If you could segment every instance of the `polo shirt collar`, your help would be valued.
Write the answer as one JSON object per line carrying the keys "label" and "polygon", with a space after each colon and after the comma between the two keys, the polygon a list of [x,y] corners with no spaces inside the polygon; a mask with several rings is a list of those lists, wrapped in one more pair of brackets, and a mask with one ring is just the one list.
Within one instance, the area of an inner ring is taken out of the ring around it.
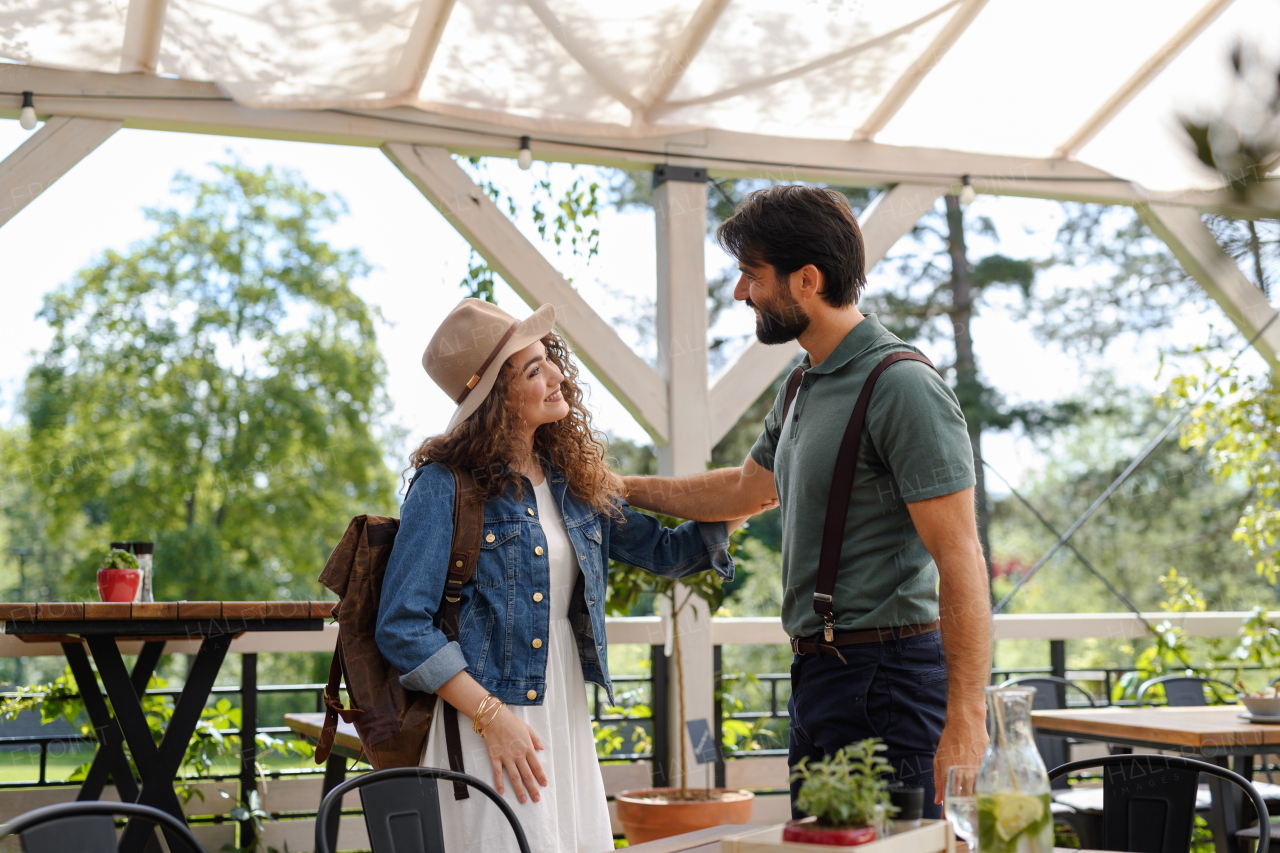
{"label": "polo shirt collar", "polygon": [[816,375],[825,375],[840,369],[867,349],[886,332],[875,314],[867,314],[845,337],[830,355],[820,364],[815,367],[810,367],[810,359],[806,353],[802,366],[807,374]]}

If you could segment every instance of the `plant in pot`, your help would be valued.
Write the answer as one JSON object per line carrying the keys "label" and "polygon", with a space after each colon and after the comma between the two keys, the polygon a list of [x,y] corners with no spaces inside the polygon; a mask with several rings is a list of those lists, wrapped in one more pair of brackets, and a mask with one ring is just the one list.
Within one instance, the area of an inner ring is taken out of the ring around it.
{"label": "plant in pot", "polygon": [[[620,792],[616,797],[617,813],[629,843],[634,844],[719,825],[748,823],[751,815],[754,795],[747,791],[689,786],[686,762],[687,729],[683,659],[679,618],[696,598],[706,603],[708,613],[714,613],[724,600],[724,591],[719,576],[711,570],[680,579],[662,578],[633,567],[614,563],[610,569],[607,609],[612,615],[628,615],[641,597],[651,592],[657,601],[664,601],[671,630],[671,653],[676,673],[676,694],[679,711],[679,736],[673,774],[681,781],[679,787],[637,789]],[[680,520],[658,515],[665,525],[674,526]],[[731,538],[731,552],[737,543]]]}
{"label": "plant in pot", "polygon": [[852,743],[817,762],[809,763],[807,758],[801,760],[794,769],[791,782],[802,782],[795,803],[808,817],[787,823],[783,831],[783,841],[825,845],[851,846],[876,840],[881,826],[897,809],[890,804],[886,774],[894,771],[878,753],[887,749],[879,739],[868,739]]}
{"label": "plant in pot", "polygon": [[97,573],[97,582],[100,598],[103,602],[133,602],[142,576],[136,556],[122,549],[111,549],[104,558],[102,564]]}

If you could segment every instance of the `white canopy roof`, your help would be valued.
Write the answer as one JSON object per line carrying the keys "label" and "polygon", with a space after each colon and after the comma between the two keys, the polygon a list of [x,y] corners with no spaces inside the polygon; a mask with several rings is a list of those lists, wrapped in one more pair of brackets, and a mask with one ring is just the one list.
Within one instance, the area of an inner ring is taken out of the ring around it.
{"label": "white canopy roof", "polygon": [[1042,158],[1069,157],[1152,190],[1175,191],[1221,184],[1190,155],[1175,117],[1220,103],[1230,83],[1227,55],[1238,38],[1280,57],[1280,3],[1272,0],[1079,0],[1055,3],[1005,0],[645,0],[627,3],[586,0],[339,0],[294,3],[258,0],[8,0],[0,14],[0,59],[48,68],[152,74],[214,83],[243,107],[374,110],[400,106],[533,134],[562,132],[606,141],[706,128],[768,137],[784,150],[788,139],[869,140],[890,145]]}

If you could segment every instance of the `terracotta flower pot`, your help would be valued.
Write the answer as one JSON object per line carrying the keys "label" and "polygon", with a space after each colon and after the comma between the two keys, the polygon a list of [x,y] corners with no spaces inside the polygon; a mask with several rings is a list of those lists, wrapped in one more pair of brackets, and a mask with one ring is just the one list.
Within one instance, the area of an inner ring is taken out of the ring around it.
{"label": "terracotta flower pot", "polygon": [[788,822],[784,827],[782,840],[789,842],[837,846],[853,846],[877,840],[877,830],[872,826],[849,828],[831,828],[818,826],[813,816]]}
{"label": "terracotta flower pot", "polygon": [[100,599],[104,602],[132,602],[136,594],[141,578],[141,571],[134,569],[122,569],[104,568],[97,571],[97,582]]}
{"label": "terracotta flower pot", "polygon": [[[678,788],[652,788],[620,792],[615,798],[618,818],[623,825],[628,843],[635,844],[720,825],[749,823],[752,811],[754,796],[751,792],[726,789],[711,789],[716,799],[701,801],[684,801],[667,799],[680,793]],[[696,792],[704,789],[689,789]]]}

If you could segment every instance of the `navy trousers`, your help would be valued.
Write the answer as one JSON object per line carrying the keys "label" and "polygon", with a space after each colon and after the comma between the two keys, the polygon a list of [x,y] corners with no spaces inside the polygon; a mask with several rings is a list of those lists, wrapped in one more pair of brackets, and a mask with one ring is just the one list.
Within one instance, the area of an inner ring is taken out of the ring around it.
{"label": "navy trousers", "polygon": [[[888,748],[883,754],[895,771],[889,778],[910,786],[924,788],[924,818],[941,818],[941,807],[934,804],[935,790],[933,759],[946,717],[947,671],[939,630],[909,638],[839,647],[845,661],[826,653],[794,655],[791,671],[789,766],[793,767],[806,756],[812,764],[849,743],[868,738],[880,738]],[[800,783],[790,784],[793,818],[804,817],[795,805]]]}

